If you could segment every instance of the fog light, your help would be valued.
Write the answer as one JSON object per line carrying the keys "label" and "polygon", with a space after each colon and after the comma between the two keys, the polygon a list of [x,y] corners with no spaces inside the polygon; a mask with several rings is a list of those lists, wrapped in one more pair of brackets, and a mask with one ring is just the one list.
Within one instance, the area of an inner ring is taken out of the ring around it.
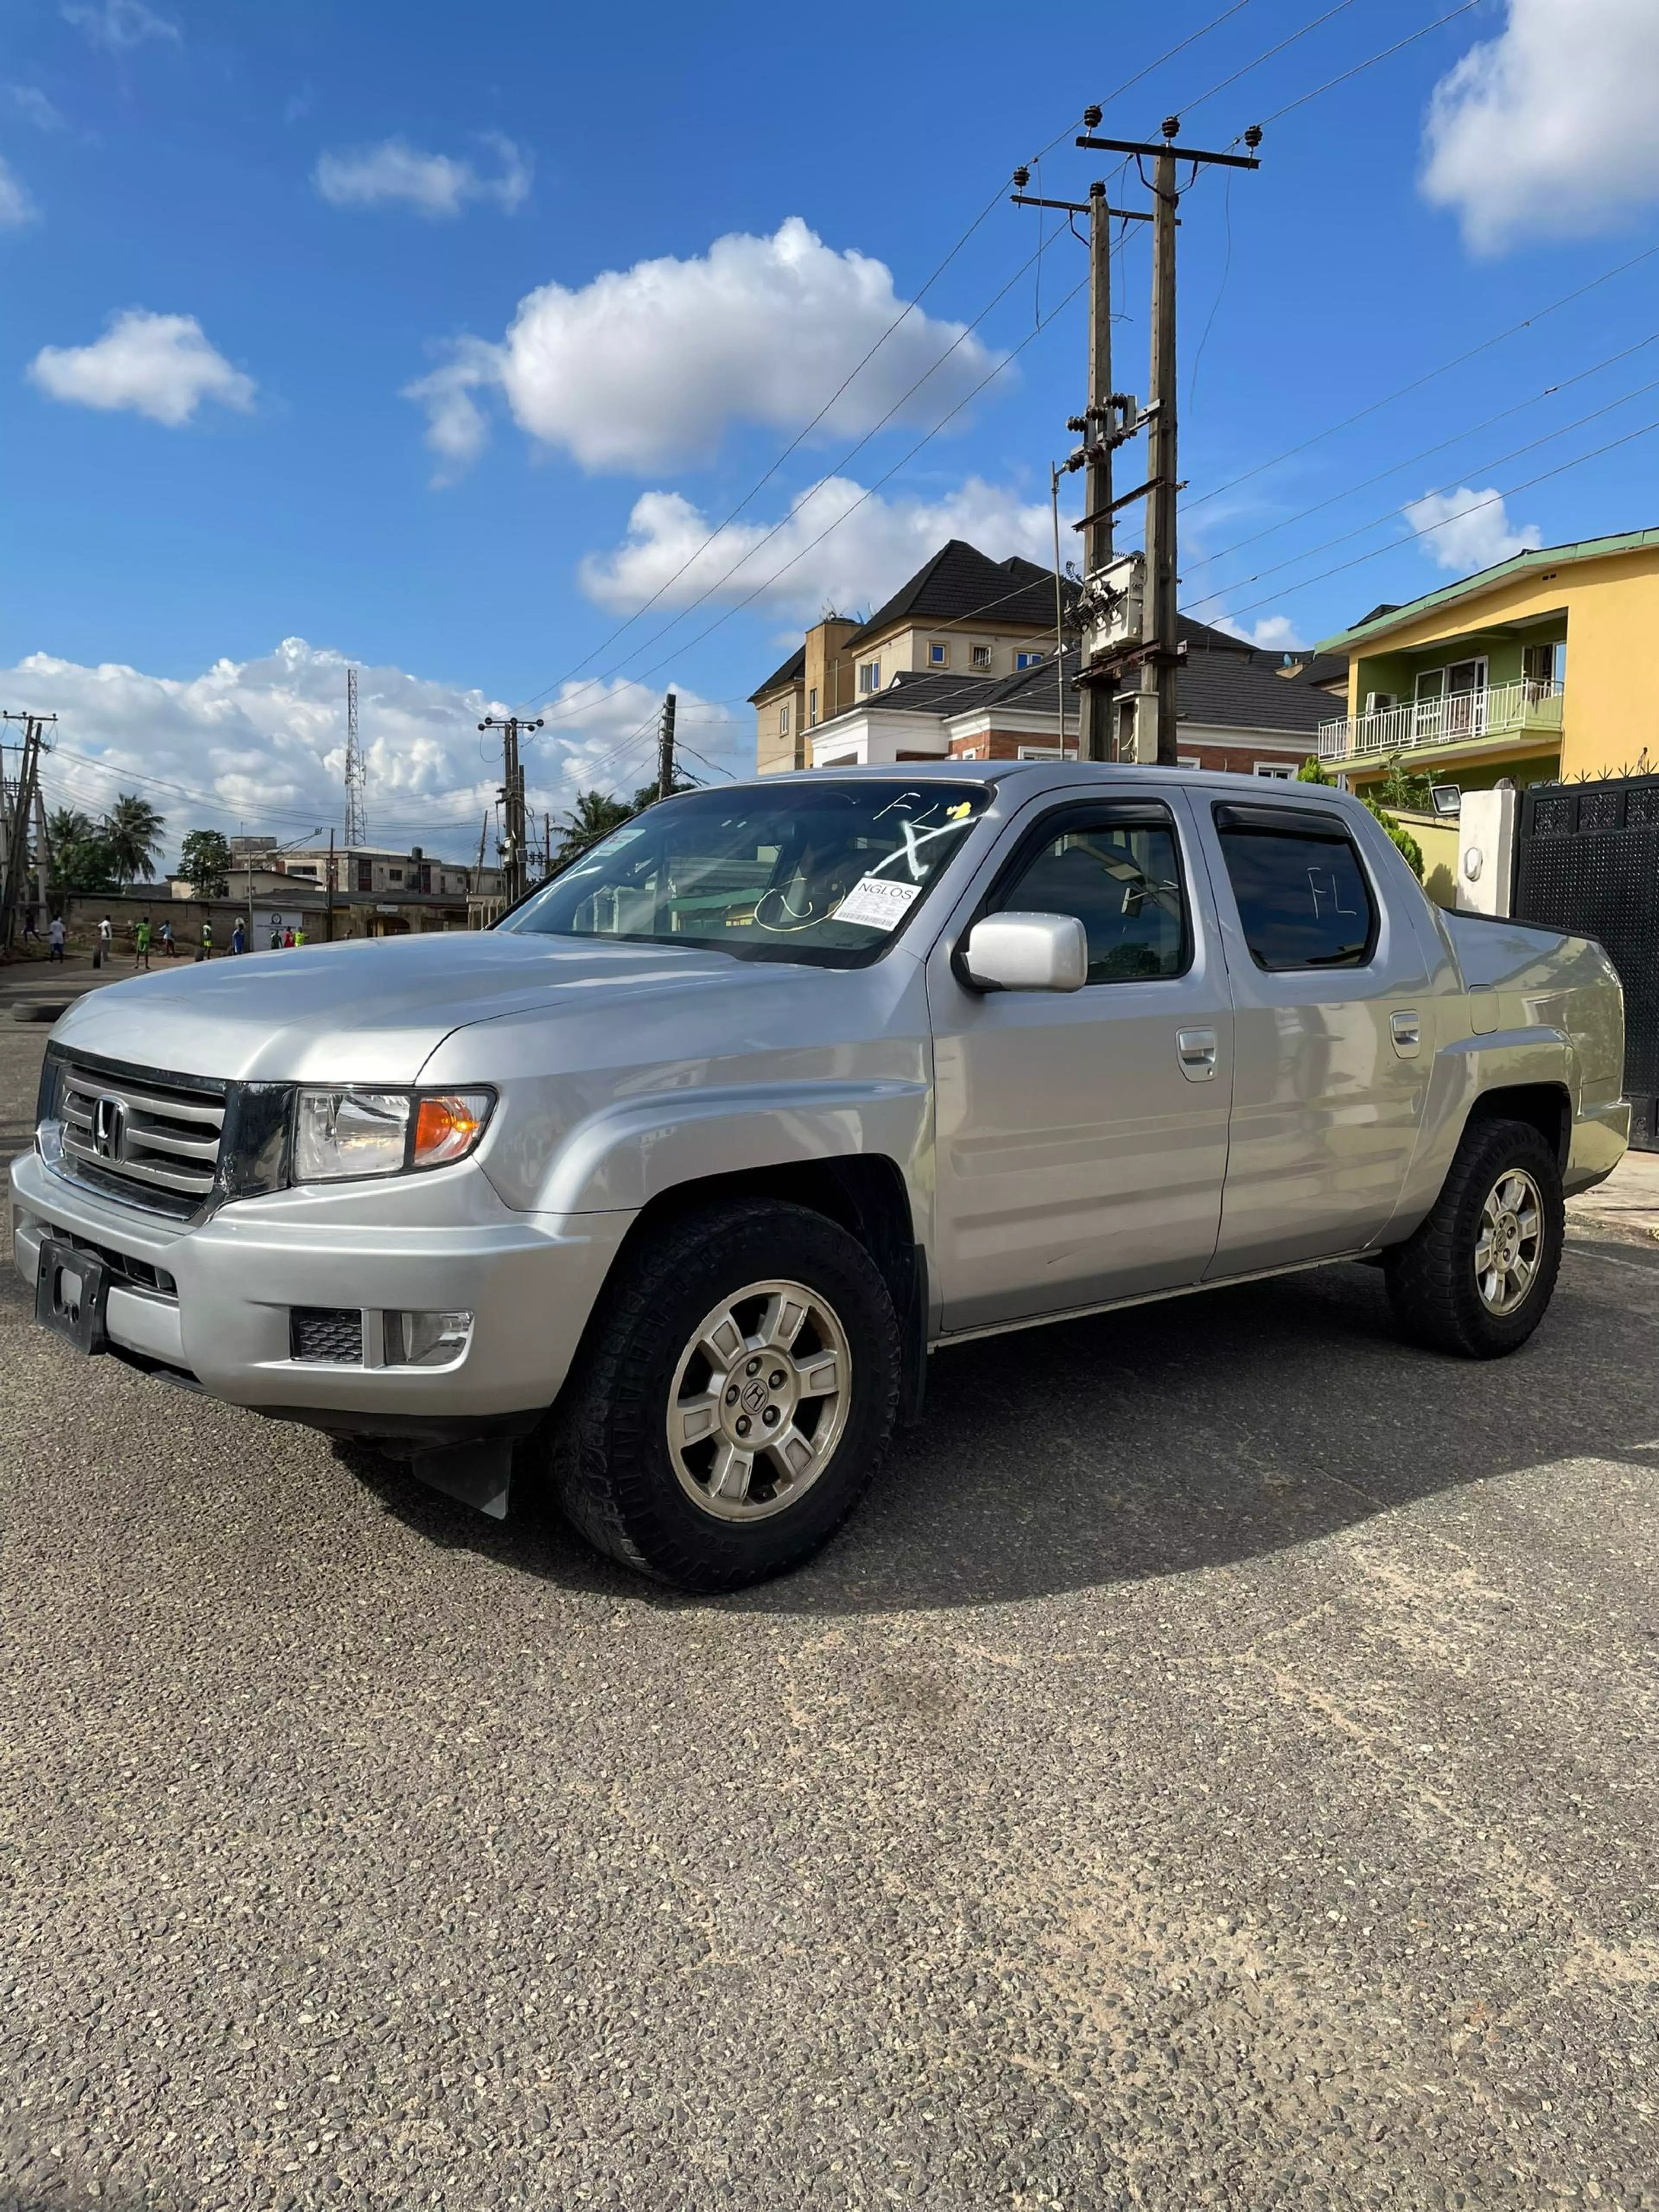
{"label": "fog light", "polygon": [[392,1366],[417,1365],[442,1366],[458,1360],[466,1351],[474,1319],[471,1310],[388,1312],[386,1316],[386,1362]]}

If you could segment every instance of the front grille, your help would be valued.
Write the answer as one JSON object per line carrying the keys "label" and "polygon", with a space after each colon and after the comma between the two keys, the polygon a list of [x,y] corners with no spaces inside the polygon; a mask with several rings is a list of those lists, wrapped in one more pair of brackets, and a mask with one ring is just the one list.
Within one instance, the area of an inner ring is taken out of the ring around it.
{"label": "front grille", "polygon": [[295,1361],[361,1364],[362,1361],[362,1322],[360,1310],[295,1308],[290,1310],[291,1356]]}
{"label": "front grille", "polygon": [[98,1068],[65,1062],[58,1075],[58,1114],[63,1126],[63,1153],[73,1171],[131,1201],[175,1214],[194,1210],[210,1196],[217,1177],[226,1112],[226,1097],[217,1087],[193,1087],[137,1070]]}

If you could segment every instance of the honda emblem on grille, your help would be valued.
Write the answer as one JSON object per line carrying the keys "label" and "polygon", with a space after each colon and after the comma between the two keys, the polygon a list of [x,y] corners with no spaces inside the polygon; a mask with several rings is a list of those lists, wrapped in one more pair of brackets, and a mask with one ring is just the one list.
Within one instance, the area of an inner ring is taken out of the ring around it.
{"label": "honda emblem on grille", "polygon": [[100,1158],[113,1162],[119,1162],[124,1155],[126,1115],[125,1103],[117,1096],[101,1093],[94,1100],[91,1128],[93,1148]]}

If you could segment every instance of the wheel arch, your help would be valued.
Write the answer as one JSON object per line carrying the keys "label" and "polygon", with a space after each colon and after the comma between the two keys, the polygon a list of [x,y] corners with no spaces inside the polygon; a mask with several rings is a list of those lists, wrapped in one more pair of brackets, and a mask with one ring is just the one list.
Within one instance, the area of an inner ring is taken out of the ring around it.
{"label": "wheel arch", "polygon": [[[899,1161],[885,1153],[861,1152],[817,1157],[689,1177],[656,1193],[642,1206],[611,1259],[605,1290],[623,1280],[631,1259],[647,1239],[687,1215],[725,1201],[759,1198],[802,1206],[837,1224],[862,1245],[883,1276],[904,1336],[904,1372],[899,1416],[908,1425],[921,1418],[927,1343],[928,1303],[926,1249],[917,1232],[907,1178]],[[603,1291],[594,1313],[605,1301]]]}
{"label": "wheel arch", "polygon": [[1566,1083],[1545,1081],[1500,1086],[1480,1092],[1473,1102],[1464,1124],[1466,1131],[1484,1123],[1509,1119],[1534,1127],[1553,1152],[1564,1174],[1570,1158],[1572,1127],[1572,1103]]}

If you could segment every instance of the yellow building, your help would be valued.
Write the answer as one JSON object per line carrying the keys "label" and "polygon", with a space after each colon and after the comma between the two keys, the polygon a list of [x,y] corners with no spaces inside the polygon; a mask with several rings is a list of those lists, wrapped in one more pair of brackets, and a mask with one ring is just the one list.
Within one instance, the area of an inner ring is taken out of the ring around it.
{"label": "yellow building", "polygon": [[1646,696],[1647,647],[1659,629],[1659,529],[1532,550],[1404,605],[1382,607],[1319,649],[1350,656],[1348,714],[1320,726],[1320,763],[1362,793],[1396,757],[1409,772],[1469,790],[1489,788],[1504,777],[1517,785],[1626,771],[1659,751],[1659,738]]}

